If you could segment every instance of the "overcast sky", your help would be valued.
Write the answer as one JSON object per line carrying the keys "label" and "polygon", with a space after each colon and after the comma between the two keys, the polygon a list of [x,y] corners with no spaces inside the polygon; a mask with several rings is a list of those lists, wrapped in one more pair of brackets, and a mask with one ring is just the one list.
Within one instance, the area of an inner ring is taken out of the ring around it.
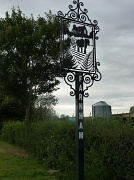
{"label": "overcast sky", "polygon": [[[122,113],[129,112],[130,107],[134,105],[134,0],[81,0],[84,4],[84,8],[88,8],[88,14],[89,18],[93,21],[94,19],[98,21],[98,25],[100,28],[100,32],[98,33],[99,39],[96,46],[97,48],[97,60],[102,64],[99,68],[102,75],[102,80],[98,82],[95,81],[92,87],[88,89],[89,94],[89,98],[84,98],[84,115],[88,117],[92,110],[92,105],[99,101],[106,101],[112,108],[112,113]],[[15,9],[19,6],[22,11],[25,15],[30,16],[30,14],[33,14],[35,18],[39,15],[44,16],[44,14],[50,10],[55,14],[60,10],[64,13],[69,12],[68,5],[73,4],[73,0],[0,0],[0,17],[4,17],[7,10],[11,13],[11,9],[14,5]],[[55,107],[56,111],[59,115],[64,114],[72,116],[75,112],[75,98],[69,95],[70,89],[68,85],[66,85],[64,81],[61,81],[60,88],[55,94],[59,99],[59,104]]]}

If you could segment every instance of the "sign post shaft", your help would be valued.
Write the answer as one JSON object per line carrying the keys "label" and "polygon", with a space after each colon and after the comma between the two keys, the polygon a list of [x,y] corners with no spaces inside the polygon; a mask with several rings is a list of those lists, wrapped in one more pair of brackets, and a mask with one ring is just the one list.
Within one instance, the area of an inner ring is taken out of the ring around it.
{"label": "sign post shaft", "polygon": [[83,129],[84,131],[83,122],[83,74],[79,72],[76,72],[75,86],[76,90],[75,100],[76,102],[76,160],[77,172],[76,170],[77,176],[77,180],[84,180],[84,133]]}
{"label": "sign post shaft", "polygon": [[[60,60],[61,64],[61,68],[63,72],[64,79],[67,85],[69,85],[71,89],[70,94],[71,96],[75,96],[76,120],[76,164],[77,180],[84,180],[84,127],[83,102],[83,98],[89,96],[89,93],[87,92],[88,88],[92,86],[95,81],[100,81],[102,77],[99,71],[98,66],[100,66],[100,63],[96,61],[96,41],[98,38],[97,33],[100,31],[97,20],[90,21],[92,20],[88,16],[88,11],[85,7],[83,10],[84,3],[79,0],[73,0],[73,5],[69,5],[69,11],[65,14],[58,10],[57,18],[60,23],[60,46],[61,56]],[[67,43],[70,42],[70,47],[66,48]],[[68,67],[64,66],[68,64]],[[67,63],[69,59],[69,63]]]}

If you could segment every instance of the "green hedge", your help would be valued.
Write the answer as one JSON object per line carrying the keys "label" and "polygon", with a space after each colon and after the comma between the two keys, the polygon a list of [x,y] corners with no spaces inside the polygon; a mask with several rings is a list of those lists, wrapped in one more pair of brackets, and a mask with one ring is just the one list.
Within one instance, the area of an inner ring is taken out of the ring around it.
{"label": "green hedge", "polygon": [[[133,180],[134,178],[134,127],[129,121],[124,124],[119,120],[113,120],[97,119],[92,122],[86,119],[84,128],[85,136],[85,180]],[[37,158],[43,161],[46,166],[51,169],[56,169],[60,170],[59,179],[70,180],[75,180],[76,175],[75,166],[75,122],[59,121],[54,121],[36,122],[26,125],[22,122],[17,122],[11,122],[5,123],[2,129],[1,137],[4,141],[21,146],[25,148],[30,152]]]}

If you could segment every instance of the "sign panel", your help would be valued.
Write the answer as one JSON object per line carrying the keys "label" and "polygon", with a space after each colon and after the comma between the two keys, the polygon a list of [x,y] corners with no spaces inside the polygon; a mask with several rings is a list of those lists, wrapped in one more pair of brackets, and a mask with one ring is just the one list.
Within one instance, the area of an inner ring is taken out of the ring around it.
{"label": "sign panel", "polygon": [[67,22],[66,20],[62,20],[62,26],[63,24],[62,32],[63,34],[62,38],[62,42],[64,45],[64,40],[66,37],[70,39],[70,47],[68,51],[68,54],[71,58],[72,56],[72,63],[73,65],[71,69],[68,70],[75,72],[74,71],[89,73],[95,73],[96,56],[95,55],[95,35],[94,26],[90,24],[88,24],[84,25],[83,23],[73,22]]}

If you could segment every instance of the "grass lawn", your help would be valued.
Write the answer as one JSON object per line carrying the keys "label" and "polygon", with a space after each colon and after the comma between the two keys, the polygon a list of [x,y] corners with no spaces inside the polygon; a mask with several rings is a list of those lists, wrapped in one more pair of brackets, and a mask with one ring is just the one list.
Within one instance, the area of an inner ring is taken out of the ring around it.
{"label": "grass lawn", "polygon": [[32,158],[26,151],[22,149],[11,145],[0,141],[0,180],[32,180],[36,179],[43,180],[57,180],[56,176],[55,171],[49,171],[45,170],[45,167],[38,161]]}

